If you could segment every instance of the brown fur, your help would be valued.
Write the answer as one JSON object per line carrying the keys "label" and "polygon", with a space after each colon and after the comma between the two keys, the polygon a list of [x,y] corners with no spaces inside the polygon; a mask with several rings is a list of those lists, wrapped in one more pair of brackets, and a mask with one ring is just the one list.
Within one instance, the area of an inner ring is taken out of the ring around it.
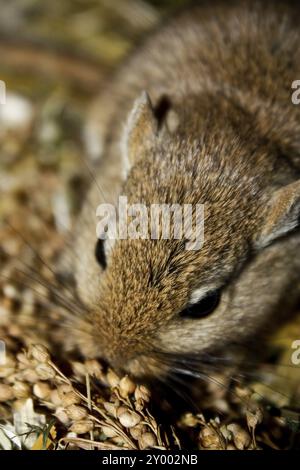
{"label": "brown fur", "polygon": [[[80,260],[76,266],[78,291],[88,310],[86,317],[74,321],[80,331],[74,339],[86,356],[101,356],[136,375],[159,372],[163,366],[155,360],[153,350],[182,354],[200,354],[247,338],[292,308],[299,297],[300,239],[296,226],[299,221],[300,189],[300,108],[291,103],[291,83],[300,77],[300,8],[278,2],[218,2],[184,13],[154,34],[123,66],[95,104],[90,128],[101,141],[102,157],[97,174],[100,187],[93,188],[78,224],[76,245]],[[100,202],[116,202],[119,194],[125,194],[131,203],[205,203],[205,243],[200,251],[186,251],[181,240],[120,240],[108,251],[107,268],[104,272],[95,260],[96,229],[95,208]],[[222,298],[219,306],[208,318],[183,319],[178,315],[187,305],[194,290],[204,286],[222,287]],[[125,128],[126,118],[136,101]]]}

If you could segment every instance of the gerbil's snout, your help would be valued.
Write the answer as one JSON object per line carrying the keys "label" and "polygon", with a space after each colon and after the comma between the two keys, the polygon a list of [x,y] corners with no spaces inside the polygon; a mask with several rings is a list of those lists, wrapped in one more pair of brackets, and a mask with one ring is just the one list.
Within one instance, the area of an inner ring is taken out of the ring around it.
{"label": "gerbil's snout", "polygon": [[93,343],[97,352],[97,356],[105,360],[108,365],[121,374],[127,373],[136,378],[147,377],[154,377],[163,374],[163,368],[151,350],[151,335],[146,332],[135,332],[128,329],[120,329],[111,325],[107,331],[102,327],[101,331],[95,329],[93,333]]}

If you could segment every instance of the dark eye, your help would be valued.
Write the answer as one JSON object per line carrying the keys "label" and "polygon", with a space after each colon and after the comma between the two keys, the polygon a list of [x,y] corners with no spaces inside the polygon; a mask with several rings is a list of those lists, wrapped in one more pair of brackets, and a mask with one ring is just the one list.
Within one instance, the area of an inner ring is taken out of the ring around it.
{"label": "dark eye", "polygon": [[101,267],[104,269],[106,269],[106,264],[107,266],[105,253],[104,246],[104,240],[100,239],[98,239],[96,244],[95,251],[95,255],[96,259]]}
{"label": "dark eye", "polygon": [[213,312],[219,304],[221,295],[220,290],[216,290],[210,292],[203,298],[198,302],[189,306],[181,312],[181,316],[185,318],[201,318],[207,316]]}

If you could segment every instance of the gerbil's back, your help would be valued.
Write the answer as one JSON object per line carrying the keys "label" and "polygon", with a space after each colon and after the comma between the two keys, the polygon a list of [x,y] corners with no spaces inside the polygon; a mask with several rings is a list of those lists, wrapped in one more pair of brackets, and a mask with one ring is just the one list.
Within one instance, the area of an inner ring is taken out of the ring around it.
{"label": "gerbil's back", "polygon": [[[300,76],[299,26],[300,16],[300,8],[297,2],[230,1],[232,2],[212,2],[180,15],[146,41],[145,45],[136,52],[116,75],[95,105],[94,117],[98,123],[103,142],[119,142],[123,124],[134,100],[142,90],[147,90],[159,113],[169,100],[175,105],[187,96],[206,94],[225,96],[246,112],[256,116],[258,127],[272,140],[278,140],[277,134],[287,133],[284,139],[291,157],[300,169],[298,146],[293,135],[296,126],[300,119],[300,108],[291,104],[291,83]],[[105,154],[109,156],[109,144]]]}
{"label": "gerbil's back", "polygon": [[[299,278],[299,259],[295,255],[299,246],[299,234],[291,233],[292,243],[283,238],[298,226],[300,155],[299,134],[300,108],[291,103],[291,85],[300,75],[299,30],[300,7],[277,2],[236,1],[199,7],[182,14],[160,29],[122,67],[95,104],[96,135],[100,134],[103,159],[98,172],[101,190],[95,186],[93,203],[95,207],[101,202],[117,204],[118,195],[126,195],[129,203],[158,204],[203,204],[205,208],[205,241],[201,250],[187,251],[181,240],[152,239],[149,235],[141,239],[117,239],[111,244],[105,241],[102,246],[106,261],[99,266],[95,258],[96,235],[93,218],[87,226],[83,217],[79,224],[78,249],[80,260],[77,271],[77,282],[81,296],[89,308],[86,328],[88,340],[81,339],[87,355],[104,354],[109,363],[125,365],[128,372],[138,374],[147,369],[153,348],[175,354],[198,353],[243,338],[264,326],[286,300],[286,292],[289,285],[295,286]],[[213,294],[213,298],[221,299],[204,318],[183,317],[191,304],[199,306]],[[299,293],[295,288],[289,298],[291,307]]]}

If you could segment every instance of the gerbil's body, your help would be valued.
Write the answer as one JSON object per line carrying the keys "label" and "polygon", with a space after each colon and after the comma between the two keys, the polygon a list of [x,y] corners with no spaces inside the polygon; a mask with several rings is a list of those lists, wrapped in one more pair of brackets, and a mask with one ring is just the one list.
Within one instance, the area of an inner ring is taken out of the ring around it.
{"label": "gerbil's body", "polygon": [[[94,152],[99,149],[101,158],[97,172],[98,187],[92,189],[78,224],[76,245],[79,258],[75,272],[80,296],[87,309],[86,317],[74,320],[79,330],[74,339],[86,356],[100,356],[134,374],[155,373],[165,367],[169,356],[201,355],[247,339],[265,327],[273,326],[280,317],[289,313],[299,298],[300,260],[299,208],[300,204],[300,108],[291,102],[292,82],[300,78],[300,7],[278,2],[213,2],[211,6],[203,6],[182,14],[152,36],[116,75],[95,105],[94,117],[90,129]],[[129,203],[201,203],[205,205],[204,246],[198,251],[186,251],[181,240],[117,240],[110,248],[104,241],[105,269],[95,259],[96,233],[95,208],[102,202],[116,204],[120,194],[127,196]],[[208,316],[200,314],[206,299],[216,298],[216,291],[221,296]],[[195,306],[199,306],[199,314],[195,315]]]}

